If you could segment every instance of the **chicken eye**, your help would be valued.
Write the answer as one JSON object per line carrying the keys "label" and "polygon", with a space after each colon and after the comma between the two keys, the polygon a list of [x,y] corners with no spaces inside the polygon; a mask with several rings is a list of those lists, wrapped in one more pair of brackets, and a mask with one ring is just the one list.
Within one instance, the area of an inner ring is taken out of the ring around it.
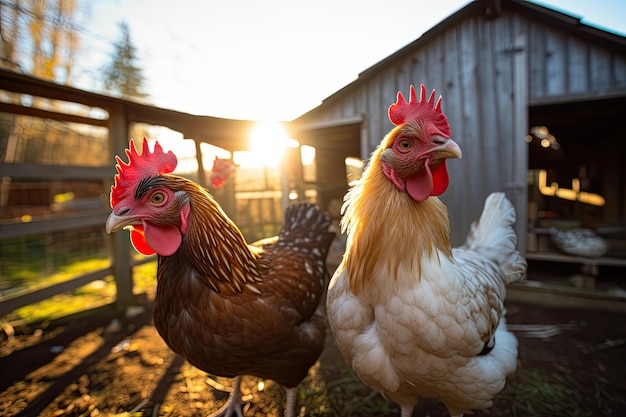
{"label": "chicken eye", "polygon": [[155,192],[151,197],[151,202],[154,204],[162,204],[165,200],[166,198],[164,193],[160,192]]}
{"label": "chicken eye", "polygon": [[405,139],[399,141],[399,146],[400,150],[404,150],[405,151],[410,149],[412,145],[411,141]]}

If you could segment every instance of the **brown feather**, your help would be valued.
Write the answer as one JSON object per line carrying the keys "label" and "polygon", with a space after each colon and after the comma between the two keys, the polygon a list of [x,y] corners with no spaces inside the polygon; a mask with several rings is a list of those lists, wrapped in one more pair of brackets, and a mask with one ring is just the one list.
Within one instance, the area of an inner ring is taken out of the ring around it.
{"label": "brown feather", "polygon": [[263,241],[249,246],[238,229],[204,189],[183,178],[167,176],[165,180],[171,189],[184,192],[190,203],[189,228],[180,249],[172,256],[159,258],[158,283],[154,312],[155,325],[167,344],[197,367],[213,374],[229,377],[246,374],[274,380],[288,387],[297,386],[317,359],[324,346],[325,320],[318,307],[322,297],[327,273],[325,259],[334,234],[327,231],[330,221],[327,216],[315,213],[320,219],[316,224],[307,224],[288,233],[283,230],[278,238]]}

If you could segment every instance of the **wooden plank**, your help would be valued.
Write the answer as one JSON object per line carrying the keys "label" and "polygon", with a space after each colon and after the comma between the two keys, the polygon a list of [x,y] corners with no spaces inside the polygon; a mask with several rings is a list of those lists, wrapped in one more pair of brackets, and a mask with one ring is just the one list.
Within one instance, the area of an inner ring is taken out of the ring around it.
{"label": "wooden plank", "polygon": [[509,76],[511,72],[510,51],[511,47],[510,20],[509,15],[504,15],[499,18],[482,23],[476,18],[475,23],[478,27],[477,31],[480,35],[480,43],[475,45],[477,55],[478,75],[479,114],[480,130],[476,132],[477,136],[483,143],[480,159],[476,161],[475,170],[480,172],[480,179],[482,186],[477,196],[482,201],[473,203],[474,210],[482,210],[483,200],[490,191],[502,190],[502,178],[498,175],[491,175],[490,170],[501,173],[506,173],[509,166],[507,156],[503,156],[509,144],[501,139],[508,137],[511,113],[510,109],[511,103]]}
{"label": "wooden plank", "polygon": [[[502,64],[501,59],[508,59],[497,50],[495,41],[501,34],[503,27],[505,31],[505,38],[508,38],[508,16],[501,16],[506,21],[501,24],[501,19],[491,20],[484,24],[477,18],[472,21],[476,27],[476,42],[469,39],[463,39],[467,44],[467,48],[473,47],[474,57],[473,63],[476,67],[476,79],[468,79],[468,88],[476,88],[476,94],[469,89],[466,94],[475,94],[477,101],[479,122],[478,129],[475,133],[478,140],[482,141],[480,155],[476,166],[480,171],[480,182],[482,186],[477,196],[481,201],[490,190],[500,189],[500,175],[493,175],[493,172],[504,172],[506,165],[505,158],[497,157],[507,145],[502,139],[502,123],[510,112],[506,111],[506,103],[511,100],[498,87],[500,76],[496,68]],[[475,209],[482,210],[482,201],[473,203]],[[476,187],[475,183],[467,186],[469,190]],[[504,99],[504,108],[499,103]],[[484,132],[493,132],[493,134],[484,134]],[[467,65],[464,58],[463,66]]]}
{"label": "wooden plank", "polygon": [[81,275],[72,279],[24,294],[13,295],[0,298],[0,317],[21,307],[45,300],[55,295],[65,292],[71,291],[82,286],[99,279],[103,279],[112,274],[112,267],[107,268]]}
{"label": "wooden plank", "polygon": [[590,68],[589,72],[590,78],[590,87],[591,91],[601,91],[610,90],[612,86],[611,67],[611,54],[606,50],[599,48],[594,45],[590,49]]}
{"label": "wooden plank", "polygon": [[409,74],[411,81],[419,86],[420,83],[424,81],[424,75],[426,71],[426,58],[424,54],[424,49],[416,50],[412,56],[411,63],[411,73]]}
{"label": "wooden plank", "polygon": [[529,77],[530,83],[529,88],[530,98],[543,97],[546,95],[545,74],[543,64],[545,57],[545,45],[543,41],[543,33],[538,25],[534,23],[529,23],[528,30],[528,61]]}
{"label": "wooden plank", "polygon": [[103,228],[110,211],[106,210],[94,210],[75,215],[67,215],[39,220],[38,219],[28,222],[18,223],[0,224],[0,237],[5,238],[49,233],[63,230],[102,225]]}
{"label": "wooden plank", "polygon": [[513,71],[512,89],[514,98],[512,108],[513,119],[511,136],[509,141],[512,151],[510,155],[512,166],[512,176],[507,185],[507,192],[516,210],[516,218],[515,229],[517,237],[517,248],[522,250],[526,248],[528,213],[527,215],[528,199],[527,173],[528,169],[528,146],[524,139],[529,130],[528,109],[529,76],[527,72],[528,58],[528,46],[526,36],[522,33],[518,33],[515,37],[514,42]]}
{"label": "wooden plank", "polygon": [[[347,118],[338,118],[328,121],[315,121],[307,123],[297,124],[291,124],[288,128],[288,133],[296,135],[303,131],[313,130],[320,129],[326,129],[338,127],[345,125],[357,124],[361,124],[364,120],[362,114],[364,110],[364,106],[361,104],[358,115]],[[365,100],[365,94],[363,94],[362,100]]]}
{"label": "wooden plank", "polygon": [[73,166],[59,165],[52,165],[25,163],[15,164],[0,163],[0,177],[10,177],[22,179],[32,179],[51,178],[64,180],[71,179],[80,179],[85,180],[102,179],[112,177],[115,173],[114,166],[100,167]]}
{"label": "wooden plank", "polygon": [[614,82],[616,86],[622,86],[622,87],[626,86],[626,57],[624,56],[614,55],[612,61],[612,73],[614,78]]}
{"label": "wooden plank", "polygon": [[561,285],[551,285],[540,281],[530,280],[514,283],[507,287],[507,300],[527,302],[553,307],[555,306],[581,309],[595,309],[626,313],[626,302],[624,298],[617,295],[584,289],[568,288]]}
{"label": "wooden plank", "polygon": [[346,99],[339,103],[340,105],[340,118],[352,117],[354,115],[359,113],[356,107],[356,98],[354,94],[350,96],[346,97]]}
{"label": "wooden plank", "polygon": [[397,92],[398,90],[408,88],[406,87],[414,83],[410,78],[410,58],[406,57],[395,68],[393,77]]}
{"label": "wooden plank", "polygon": [[107,127],[109,126],[109,119],[98,119],[63,113],[44,110],[36,108],[0,102],[0,112],[10,113],[15,114],[54,120],[68,122],[84,124],[96,126]]}
{"label": "wooden plank", "polygon": [[208,177],[204,167],[203,156],[201,146],[201,142],[194,140],[195,149],[196,153],[197,171],[197,178],[198,176],[197,182],[204,187],[207,188],[209,187],[208,181]]}
{"label": "wooden plank", "polygon": [[515,45],[515,36],[512,32],[512,24],[511,17],[507,16],[507,20],[499,19],[496,21],[497,25],[494,32],[491,49],[496,55],[494,62],[493,76],[495,80],[493,88],[497,91],[495,101],[492,105],[494,111],[498,118],[497,135],[501,138],[508,138],[505,140],[499,139],[499,146],[507,148],[499,151],[499,157],[507,161],[503,167],[507,177],[511,175],[509,162],[511,157],[509,150],[511,146],[512,136],[512,125],[514,121],[513,105],[517,91],[514,84],[515,68],[514,57],[523,52]]}
{"label": "wooden plank", "polygon": [[566,86],[565,79],[567,71],[566,63],[567,61],[566,35],[564,33],[553,30],[545,29],[543,38],[546,48],[546,53],[544,62],[544,66],[546,85],[546,94],[551,96],[554,95],[560,95],[566,93]]}
{"label": "wooden plank", "polygon": [[486,177],[485,181],[490,187],[484,190],[483,198],[493,191],[506,191],[508,197],[516,207],[514,195],[510,186],[515,180],[517,163],[523,161],[525,170],[525,158],[520,154],[515,154],[515,146],[517,142],[525,144],[523,140],[528,126],[523,126],[523,135],[519,135],[516,129],[516,123],[521,113],[526,109],[517,107],[519,98],[525,96],[524,91],[519,91],[516,81],[517,72],[516,61],[518,57],[524,53],[524,45],[520,45],[516,42],[521,33],[525,32],[526,28],[522,28],[516,14],[507,13],[494,22],[495,27],[489,50],[494,56],[493,78],[494,82],[492,88],[494,92],[493,98],[489,103],[491,107],[491,114],[487,113],[485,117],[493,119],[484,121],[486,128],[483,134],[488,137],[491,146],[485,150],[487,157],[483,162]]}
{"label": "wooden plank", "polygon": [[465,240],[469,223],[475,212],[467,205],[472,189],[481,183],[479,169],[473,171],[471,168],[482,156],[478,150],[482,144],[479,136],[480,122],[478,116],[481,96],[482,92],[477,94],[481,69],[478,65],[477,50],[475,44],[480,37],[475,28],[474,18],[460,24],[455,30],[446,32],[444,36],[444,48],[452,52],[445,55],[444,61],[445,85],[426,85],[428,95],[433,87],[442,98],[442,109],[448,118],[451,129],[452,139],[458,143],[464,158],[451,160],[447,164],[451,181],[451,185],[441,198],[448,208],[449,212],[454,214],[451,218],[451,240],[455,247]]}
{"label": "wooden plank", "polygon": [[573,94],[584,93],[589,88],[588,83],[588,47],[586,43],[574,37],[568,37],[568,54],[567,77],[567,94]]}
{"label": "wooden plank", "polygon": [[571,94],[559,96],[534,98],[529,100],[529,106],[538,106],[551,105],[566,104],[575,102],[599,100],[604,99],[614,99],[626,97],[626,89],[623,88],[612,91],[593,91],[589,90],[580,94]]}
{"label": "wooden plank", "polygon": [[[359,125],[363,120],[363,115],[366,111],[367,101],[367,94],[364,88],[359,88],[355,93],[355,103],[354,114],[350,115],[350,118],[354,119],[357,118],[359,119]],[[353,155],[356,156],[358,155]]]}
{"label": "wooden plank", "polygon": [[426,76],[424,82],[428,90],[436,87],[441,90],[445,84],[444,71],[445,55],[453,51],[446,51],[444,41],[445,37],[441,36],[434,39],[426,45]]}
{"label": "wooden plank", "polygon": [[367,97],[368,113],[367,118],[365,123],[368,130],[368,137],[367,139],[368,147],[361,150],[361,158],[366,161],[368,160],[370,154],[373,150],[381,141],[383,132],[381,127],[382,123],[382,119],[380,101],[381,103],[380,94],[380,77],[376,77],[368,83],[368,93]]}
{"label": "wooden plank", "polygon": [[397,92],[401,90],[403,91],[406,98],[408,98],[409,85],[401,86],[397,85],[395,74],[396,72],[394,68],[389,68],[380,81],[380,91],[379,100],[377,104],[377,111],[381,118],[382,125],[381,126],[382,130],[375,141],[375,145],[378,145],[382,139],[388,132],[392,128],[392,124],[388,121],[387,110],[390,105],[395,102]]}
{"label": "wooden plank", "polygon": [[526,252],[525,257],[529,260],[534,260],[551,262],[589,265],[626,267],[626,259],[619,258],[601,257],[592,258],[586,257],[575,256],[553,252]]}

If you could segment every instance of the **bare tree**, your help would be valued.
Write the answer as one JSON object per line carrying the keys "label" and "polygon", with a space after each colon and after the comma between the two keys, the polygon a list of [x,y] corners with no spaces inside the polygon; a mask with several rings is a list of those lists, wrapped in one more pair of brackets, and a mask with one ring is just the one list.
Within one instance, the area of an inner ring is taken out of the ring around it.
{"label": "bare tree", "polygon": [[19,23],[20,17],[20,0],[15,0],[14,5],[0,0],[0,67],[22,71],[18,62],[17,51],[17,44],[20,37],[20,27]]}
{"label": "bare tree", "polygon": [[[58,0],[54,1],[40,0],[29,0],[31,5],[32,17],[29,22],[29,28],[33,44],[32,67],[32,72],[35,76],[70,84],[71,65],[78,45],[78,37],[72,23],[76,5],[75,0]],[[60,70],[65,70],[63,76]]]}
{"label": "bare tree", "polygon": [[33,75],[66,84],[71,84],[72,65],[79,48],[79,30],[75,22],[77,7],[76,0],[0,0],[0,67],[29,72]]}

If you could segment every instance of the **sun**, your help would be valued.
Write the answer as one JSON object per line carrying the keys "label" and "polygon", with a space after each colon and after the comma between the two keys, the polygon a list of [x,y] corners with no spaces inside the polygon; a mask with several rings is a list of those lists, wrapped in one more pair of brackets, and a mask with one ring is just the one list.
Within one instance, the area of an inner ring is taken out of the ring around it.
{"label": "sun", "polygon": [[283,125],[278,122],[259,122],[252,130],[249,137],[250,151],[235,152],[235,163],[242,167],[249,168],[263,166],[275,166],[280,164],[287,148],[292,147],[298,147],[299,143],[295,139],[289,138]]}

